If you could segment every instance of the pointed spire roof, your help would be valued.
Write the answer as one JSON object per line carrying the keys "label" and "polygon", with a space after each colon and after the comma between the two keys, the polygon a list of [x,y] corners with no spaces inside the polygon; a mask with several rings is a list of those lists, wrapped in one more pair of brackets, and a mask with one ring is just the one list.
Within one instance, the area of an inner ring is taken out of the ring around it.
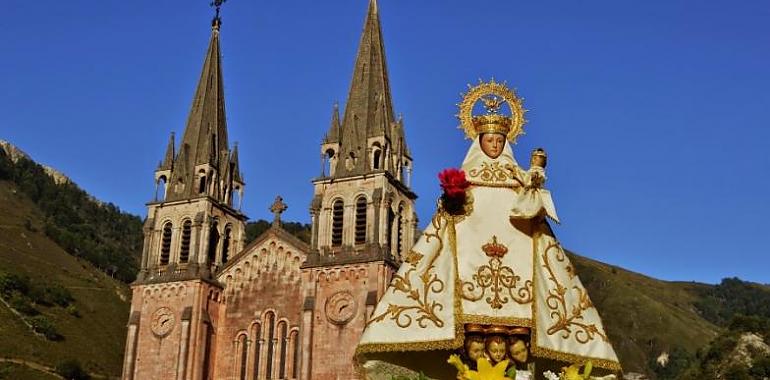
{"label": "pointed spire roof", "polygon": [[235,142],[230,158],[230,166],[232,173],[232,177],[233,181],[235,181],[243,183],[243,177],[239,167],[239,163],[238,144],[239,143]]}
{"label": "pointed spire roof", "polygon": [[338,103],[334,102],[333,111],[330,125],[329,130],[324,138],[323,143],[338,143],[340,134],[340,120]]}
{"label": "pointed spire roof", "polygon": [[211,36],[204,60],[203,69],[194,96],[183,136],[179,146],[180,153],[185,155],[184,160],[176,159],[176,167],[185,166],[182,170],[174,170],[172,177],[173,183],[179,183],[185,185],[171,187],[168,200],[183,199],[197,195],[194,179],[196,165],[208,164],[220,173],[224,173],[229,161],[223,158],[229,155],[226,121],[223,79],[219,38],[221,20],[217,15],[212,22]]}
{"label": "pointed spire roof", "polygon": [[339,141],[340,145],[340,158],[336,172],[336,176],[363,174],[367,169],[368,159],[366,155],[368,136],[384,136],[389,134],[389,127],[393,121],[393,109],[385,56],[384,46],[377,4],[376,0],[370,0],[356,59],[349,92],[340,129]]}
{"label": "pointed spire roof", "polygon": [[159,164],[158,170],[172,170],[173,168],[175,153],[175,136],[174,132],[171,132],[170,136],[165,155],[163,161]]}

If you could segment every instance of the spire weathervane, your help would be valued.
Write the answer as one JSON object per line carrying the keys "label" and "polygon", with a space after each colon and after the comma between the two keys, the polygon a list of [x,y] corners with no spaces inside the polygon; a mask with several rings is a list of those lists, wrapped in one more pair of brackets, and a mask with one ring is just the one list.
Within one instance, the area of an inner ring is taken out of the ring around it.
{"label": "spire weathervane", "polygon": [[212,27],[213,27],[218,29],[221,24],[220,9],[223,4],[227,0],[213,0],[209,5],[215,8],[215,15],[213,19],[212,20]]}

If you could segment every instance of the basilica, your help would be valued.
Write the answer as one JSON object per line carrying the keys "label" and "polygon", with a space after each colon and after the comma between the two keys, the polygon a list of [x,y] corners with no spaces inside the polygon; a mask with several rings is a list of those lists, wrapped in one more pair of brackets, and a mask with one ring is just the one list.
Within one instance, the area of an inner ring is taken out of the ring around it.
{"label": "basilica", "polygon": [[394,116],[380,22],[376,0],[370,0],[345,106],[339,111],[335,105],[328,131],[319,131],[325,174],[313,180],[314,196],[309,202],[312,237],[309,245],[283,230],[280,215],[286,207],[278,197],[270,210],[276,213],[271,227],[247,246],[244,241],[246,216],[239,209],[245,185],[240,169],[237,146],[231,147],[226,123],[220,45],[221,20],[217,14],[212,23],[211,37],[185,129],[180,142],[172,134],[163,158],[155,172],[156,196],[147,206],[141,268],[134,283],[122,376],[123,380],[164,379],[359,379],[352,357],[368,319],[414,241],[417,222],[414,206],[416,195],[408,185],[413,164],[401,119]]}

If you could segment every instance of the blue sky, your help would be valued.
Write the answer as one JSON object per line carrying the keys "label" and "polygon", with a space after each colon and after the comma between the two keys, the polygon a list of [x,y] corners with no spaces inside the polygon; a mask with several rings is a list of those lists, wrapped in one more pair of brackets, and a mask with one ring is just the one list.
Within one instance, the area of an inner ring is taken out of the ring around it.
{"label": "blue sky", "polygon": [[[522,163],[532,148],[542,146],[549,152],[549,183],[563,224],[555,229],[565,246],[584,255],[662,279],[716,282],[727,275],[768,284],[770,189],[770,8],[765,1],[523,2],[515,1],[379,0],[395,111],[402,113],[415,163],[414,183],[421,226],[430,218],[439,190],[435,173],[459,165],[468,145],[457,125],[455,105],[467,83],[494,77],[515,86],[529,110],[525,134],[513,149]],[[8,1],[0,24],[4,32],[0,37],[0,137],[17,145],[37,160],[60,169],[93,195],[141,216],[153,193],[153,173],[171,131],[182,133],[207,44],[212,13],[207,1],[45,1]],[[242,168],[247,182],[244,211],[253,219],[270,218],[268,207],[277,193],[290,205],[284,219],[307,222],[312,187],[309,180],[320,173],[319,143],[329,123],[333,102],[344,103],[366,8],[366,0],[308,1],[229,0],[223,8],[222,44],[228,123],[231,142],[239,141]]]}

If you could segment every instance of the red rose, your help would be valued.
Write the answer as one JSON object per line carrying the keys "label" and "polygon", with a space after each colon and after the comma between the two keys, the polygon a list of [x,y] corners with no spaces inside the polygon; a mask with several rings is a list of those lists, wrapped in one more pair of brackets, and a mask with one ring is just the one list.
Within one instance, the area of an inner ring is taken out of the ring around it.
{"label": "red rose", "polygon": [[440,182],[442,188],[447,197],[454,198],[466,195],[465,194],[465,190],[471,185],[466,179],[464,171],[453,168],[442,170],[438,175]]}

